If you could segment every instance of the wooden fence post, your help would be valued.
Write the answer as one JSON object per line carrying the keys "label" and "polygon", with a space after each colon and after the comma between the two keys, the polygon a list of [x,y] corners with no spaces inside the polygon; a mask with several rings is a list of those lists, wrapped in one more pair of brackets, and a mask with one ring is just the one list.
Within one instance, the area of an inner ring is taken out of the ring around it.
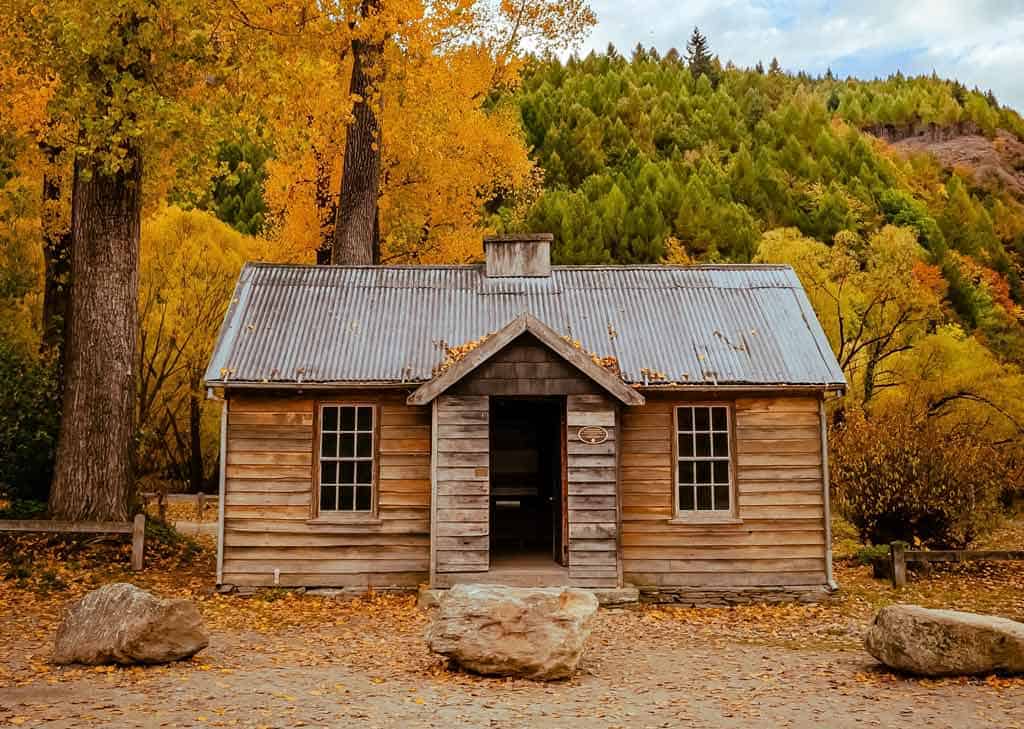
{"label": "wooden fence post", "polygon": [[906,562],[905,553],[907,545],[903,542],[899,541],[895,541],[890,544],[890,551],[892,566],[892,580],[894,587],[903,587],[906,583]]}
{"label": "wooden fence post", "polygon": [[132,540],[131,569],[134,571],[141,571],[143,567],[144,544],[145,534],[145,516],[143,512],[135,515],[133,523]]}

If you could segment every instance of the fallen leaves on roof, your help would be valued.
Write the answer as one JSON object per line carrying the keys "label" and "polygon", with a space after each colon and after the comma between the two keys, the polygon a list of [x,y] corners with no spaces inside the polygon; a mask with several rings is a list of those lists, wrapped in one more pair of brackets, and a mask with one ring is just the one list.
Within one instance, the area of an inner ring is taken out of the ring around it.
{"label": "fallen leaves on roof", "polygon": [[444,358],[442,362],[433,368],[433,376],[436,377],[463,359],[473,351],[485,343],[496,332],[491,332],[476,339],[457,345],[452,346],[447,343],[442,341],[440,345],[444,351]]}

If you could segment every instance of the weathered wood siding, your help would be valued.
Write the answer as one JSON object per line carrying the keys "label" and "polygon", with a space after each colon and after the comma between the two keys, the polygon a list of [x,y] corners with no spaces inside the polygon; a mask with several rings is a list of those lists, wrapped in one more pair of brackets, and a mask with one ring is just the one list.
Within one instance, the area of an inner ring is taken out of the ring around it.
{"label": "weathered wood siding", "polygon": [[[614,587],[620,582],[617,552],[618,512],[617,481],[617,406],[605,395],[568,395],[566,405],[569,553],[569,578],[574,584],[591,587]],[[577,435],[580,427],[599,426],[607,430],[608,438],[603,444],[588,444],[580,441]]]}
{"label": "weathered wood siding", "polygon": [[664,587],[729,587],[818,586],[826,583],[824,504],[819,402],[816,397],[739,398],[731,401],[734,418],[733,460],[738,498],[738,523],[708,525],[671,523],[674,507],[673,408],[689,401],[650,393],[644,406],[624,409],[622,416],[621,458],[622,560],[625,581],[639,586]]}
{"label": "weathered wood siding", "polygon": [[602,390],[592,381],[530,334],[524,334],[512,342],[451,389],[452,394],[467,395],[514,396],[552,396],[574,394],[598,394]]}
{"label": "weathered wood siding", "polygon": [[315,457],[314,424],[317,400],[310,396],[230,392],[228,412],[223,583],[237,585],[274,585],[274,569],[279,569],[281,586],[348,586],[369,587],[414,586],[427,579],[429,558],[430,448],[430,409],[405,405],[406,391],[356,391],[316,394],[320,401],[376,403],[378,416],[377,472],[378,518],[360,523],[344,524],[312,519]]}
{"label": "weathered wood siding", "polygon": [[435,400],[436,445],[434,531],[435,573],[482,572],[489,568],[489,398],[484,395],[453,396],[445,394]]}

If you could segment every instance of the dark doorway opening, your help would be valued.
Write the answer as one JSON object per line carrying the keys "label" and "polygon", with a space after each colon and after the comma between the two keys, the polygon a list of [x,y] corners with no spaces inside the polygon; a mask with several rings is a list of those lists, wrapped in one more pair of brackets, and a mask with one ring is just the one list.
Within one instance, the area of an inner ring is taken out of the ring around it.
{"label": "dark doorway opening", "polygon": [[563,562],[563,441],[564,401],[560,398],[492,398],[490,426],[490,541],[492,563],[513,557],[542,563]]}

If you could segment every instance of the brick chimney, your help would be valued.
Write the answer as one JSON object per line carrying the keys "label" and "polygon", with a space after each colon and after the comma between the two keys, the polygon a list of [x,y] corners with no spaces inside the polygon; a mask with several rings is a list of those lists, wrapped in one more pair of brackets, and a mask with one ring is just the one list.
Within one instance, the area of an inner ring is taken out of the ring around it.
{"label": "brick chimney", "polygon": [[549,277],[551,269],[550,258],[550,247],[553,237],[551,233],[524,233],[484,237],[484,246],[486,261],[486,276],[491,277]]}

